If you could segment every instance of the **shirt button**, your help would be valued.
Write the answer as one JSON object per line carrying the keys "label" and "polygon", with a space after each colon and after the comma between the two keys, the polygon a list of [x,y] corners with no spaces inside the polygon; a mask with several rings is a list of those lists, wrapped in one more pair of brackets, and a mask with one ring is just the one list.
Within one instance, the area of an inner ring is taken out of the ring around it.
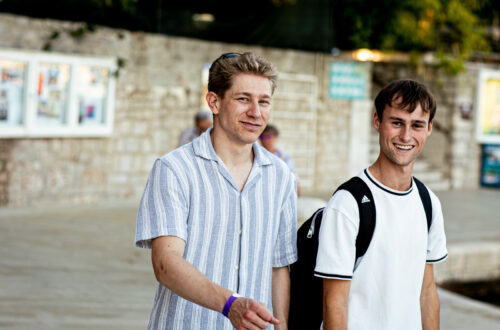
{"label": "shirt button", "polygon": [[237,265],[233,268],[236,270],[240,269],[239,268],[239,266]]}
{"label": "shirt button", "polygon": [[240,230],[238,234],[241,235],[242,235],[242,231]]}

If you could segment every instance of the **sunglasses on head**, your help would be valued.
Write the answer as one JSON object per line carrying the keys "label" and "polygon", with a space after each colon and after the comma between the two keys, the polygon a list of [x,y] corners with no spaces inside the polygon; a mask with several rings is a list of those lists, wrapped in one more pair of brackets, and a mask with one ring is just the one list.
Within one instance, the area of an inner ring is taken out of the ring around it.
{"label": "sunglasses on head", "polygon": [[225,53],[220,56],[227,59],[228,58],[229,58],[241,56],[243,54],[239,53],[232,52],[230,53]]}

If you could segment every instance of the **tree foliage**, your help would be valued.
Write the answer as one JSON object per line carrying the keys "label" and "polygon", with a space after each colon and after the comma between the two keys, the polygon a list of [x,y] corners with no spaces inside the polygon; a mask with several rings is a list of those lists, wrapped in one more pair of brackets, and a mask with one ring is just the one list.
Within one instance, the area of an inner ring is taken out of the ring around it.
{"label": "tree foliage", "polygon": [[[488,28],[498,24],[500,13],[500,1],[494,0],[284,0],[255,0],[245,3],[240,3],[215,0],[187,0],[181,1],[149,0],[1,0],[0,11],[9,12],[36,17],[44,17],[85,22],[89,25],[97,24],[129,29],[229,42],[328,52],[335,48],[345,50],[364,48],[418,52],[434,51],[444,59],[451,55],[456,59],[463,59],[472,51],[500,51],[499,41],[486,32]],[[209,13],[214,20],[198,21],[195,14]]]}
{"label": "tree foliage", "polygon": [[485,35],[484,26],[478,16],[474,14],[474,9],[478,8],[474,1],[452,0],[412,0],[405,3],[396,13],[390,24],[393,26],[393,33],[386,35],[382,41],[381,49],[430,50],[451,53],[458,55],[474,50],[487,51],[491,49]]}

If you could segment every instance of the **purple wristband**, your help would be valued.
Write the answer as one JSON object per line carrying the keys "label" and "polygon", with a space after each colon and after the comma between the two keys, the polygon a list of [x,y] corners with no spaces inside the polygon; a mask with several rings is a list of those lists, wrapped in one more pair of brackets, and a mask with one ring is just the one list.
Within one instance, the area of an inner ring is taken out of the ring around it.
{"label": "purple wristband", "polygon": [[237,298],[242,297],[236,293],[233,293],[227,300],[223,308],[222,314],[226,317],[228,317],[228,314],[233,303]]}

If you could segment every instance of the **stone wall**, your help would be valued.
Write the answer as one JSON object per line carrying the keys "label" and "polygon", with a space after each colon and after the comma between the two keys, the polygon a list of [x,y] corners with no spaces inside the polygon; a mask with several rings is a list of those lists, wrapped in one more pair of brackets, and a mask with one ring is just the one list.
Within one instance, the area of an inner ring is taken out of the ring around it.
{"label": "stone wall", "polygon": [[[125,65],[120,70],[116,86],[114,132],[108,138],[0,139],[0,206],[13,207],[128,200],[137,201],[141,195],[154,159],[174,149],[180,132],[193,124],[193,117],[200,107],[202,66],[226,51],[252,51],[265,57],[275,64],[284,75],[276,93],[271,120],[283,132],[279,143],[295,159],[304,184],[302,191],[306,194],[328,195],[344,180],[367,165],[367,157],[359,157],[365,151],[352,149],[369,143],[365,138],[370,126],[371,101],[332,100],[328,95],[330,62],[340,60],[327,54],[211,42],[100,27],[77,38],[71,36],[71,32],[81,27],[80,23],[35,19],[11,15],[0,14],[0,48],[39,50],[50,45],[51,51],[68,54],[109,56],[122,60]],[[466,78],[458,82],[429,67],[413,72],[402,64],[387,63],[373,65],[374,74],[373,93],[380,87],[380,81],[415,75],[431,85],[439,97],[440,109],[437,117],[451,133],[433,135],[427,147],[426,156],[453,179],[454,187],[477,187],[478,149],[471,138],[472,126],[456,117],[456,109],[473,88]]]}
{"label": "stone wall", "polygon": [[[208,42],[99,27],[94,31],[77,38],[72,37],[70,32],[80,28],[80,23],[36,19],[2,14],[0,18],[0,48],[39,50],[49,45],[52,52],[68,54],[111,56],[125,62],[117,77],[114,128],[113,134],[107,138],[0,139],[0,206],[19,207],[65,203],[88,203],[106,201],[136,200],[140,198],[154,159],[174,149],[180,132],[192,125],[193,117],[200,107],[202,66],[222,53],[232,51],[251,51],[266,57],[290,78],[279,87],[271,119],[283,133],[280,143],[297,161],[300,173],[305,176],[303,191],[307,193],[319,190],[331,191],[347,176],[349,124],[351,101],[330,101],[327,96],[328,76],[328,65],[335,58],[325,54]],[[300,85],[294,90],[295,78],[305,77],[310,86],[315,86],[307,95],[307,102],[283,102],[287,95],[302,92]],[[306,135],[309,144],[304,147],[302,133]],[[59,37],[50,39],[57,31]],[[305,114],[306,120],[298,118]],[[304,104],[309,107],[305,113]]]}

